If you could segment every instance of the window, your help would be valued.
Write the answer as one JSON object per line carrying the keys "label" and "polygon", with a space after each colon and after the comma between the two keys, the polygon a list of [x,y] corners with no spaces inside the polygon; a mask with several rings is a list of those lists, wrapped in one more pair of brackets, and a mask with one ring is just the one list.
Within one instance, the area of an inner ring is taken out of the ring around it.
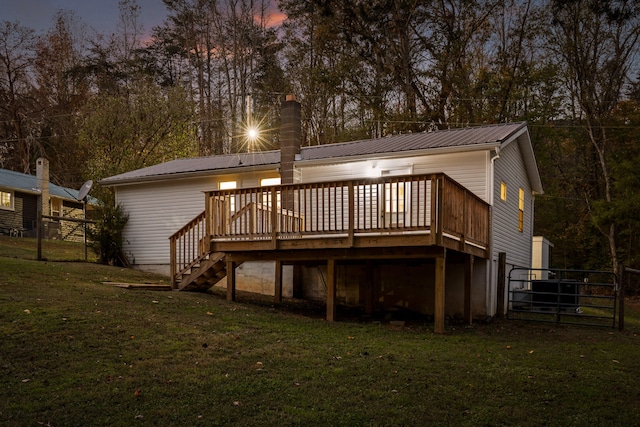
{"label": "window", "polygon": [[[385,226],[389,226],[394,225],[398,226],[404,224],[405,213],[410,212],[411,183],[401,179],[397,182],[389,182],[384,184],[382,189],[383,193],[384,207],[384,222]],[[389,177],[407,175],[411,175],[414,169],[410,166],[405,166],[392,169],[382,170],[381,177]]]}
{"label": "window", "polygon": [[[278,178],[269,178],[261,179],[260,184],[262,186],[272,186],[281,184],[281,178],[277,177]],[[271,192],[263,192],[263,203],[270,207],[271,207]],[[281,195],[279,191],[277,194],[277,209],[281,208]]]}
{"label": "window", "polygon": [[280,185],[281,183],[281,178],[277,177],[278,178],[269,178],[261,179],[260,184],[261,186],[265,186]]}
{"label": "window", "polygon": [[411,184],[406,182],[391,182],[384,184],[384,202],[385,204],[384,219],[385,226],[401,226],[404,224],[405,214],[408,210]]}
{"label": "window", "polygon": [[518,224],[518,228],[520,232],[523,232],[524,226],[524,191],[521,187],[519,190],[519,199]]}
{"label": "window", "polygon": [[51,207],[51,215],[54,216],[62,216],[62,204],[60,199],[56,199],[52,198],[50,199]]}
{"label": "window", "polygon": [[407,183],[402,182],[398,183],[385,183],[385,211],[388,213],[401,213],[405,212],[405,192],[409,193],[408,192],[409,188],[407,187]]}
{"label": "window", "polygon": [[[219,185],[219,189],[222,190],[227,190],[236,189],[237,185],[236,181],[227,181],[225,182],[220,182]],[[235,197],[230,197],[229,203],[230,205],[230,212],[235,212]]]}
{"label": "window", "polygon": [[404,212],[405,208],[405,187],[404,183],[387,183],[385,186],[385,191],[386,195],[385,200],[385,204],[386,212],[393,213]]}
{"label": "window", "polygon": [[0,208],[3,209],[13,210],[14,209],[13,200],[13,194],[12,192],[4,191],[0,191]]}
{"label": "window", "polygon": [[503,201],[506,201],[507,197],[507,186],[505,182],[501,182],[500,191],[500,196]]}

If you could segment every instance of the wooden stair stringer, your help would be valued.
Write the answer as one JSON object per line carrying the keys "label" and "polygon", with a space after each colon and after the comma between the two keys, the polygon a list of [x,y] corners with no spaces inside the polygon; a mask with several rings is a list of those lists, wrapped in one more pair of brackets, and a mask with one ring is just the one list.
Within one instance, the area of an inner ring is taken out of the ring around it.
{"label": "wooden stair stringer", "polygon": [[226,276],[226,270],[225,253],[221,252],[216,252],[211,254],[200,262],[198,266],[192,267],[191,272],[184,275],[178,284],[178,290],[183,291],[205,291],[212,287],[220,280]]}

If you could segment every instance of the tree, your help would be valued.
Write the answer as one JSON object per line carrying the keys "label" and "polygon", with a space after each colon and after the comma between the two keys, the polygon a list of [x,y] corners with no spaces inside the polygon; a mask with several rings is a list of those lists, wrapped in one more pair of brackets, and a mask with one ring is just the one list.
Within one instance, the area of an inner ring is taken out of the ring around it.
{"label": "tree", "polygon": [[0,26],[0,117],[1,125],[0,150],[0,165],[5,168],[11,168],[28,174],[37,141],[34,131],[36,127],[35,112],[38,108],[33,96],[34,85],[30,73],[32,69],[34,58],[33,50],[38,39],[33,30],[22,26],[18,22],[1,21]]}
{"label": "tree", "polygon": [[[96,181],[102,178],[144,167],[181,157],[191,157],[197,154],[193,129],[193,106],[188,95],[179,87],[162,90],[149,79],[142,79],[128,95],[99,96],[86,105],[82,112],[82,122],[79,138],[89,154],[86,164],[86,178]],[[101,200],[100,190],[93,194]]]}
{"label": "tree", "polygon": [[[367,74],[357,53],[344,43],[342,34],[339,30],[341,23],[333,10],[326,12],[318,8],[311,2],[288,1],[280,5],[289,17],[284,25],[286,46],[284,50],[286,73],[294,91],[301,101],[302,105],[304,142],[310,145],[324,144],[342,140],[349,131],[356,133],[366,129],[366,125],[356,120],[349,122],[352,114],[364,97],[362,93],[366,90],[363,84]],[[360,84],[358,89],[349,90],[356,81]]]}
{"label": "tree", "polygon": [[611,153],[615,150],[608,129],[614,111],[624,93],[639,46],[640,30],[640,3],[634,0],[551,0],[552,25],[548,41],[558,58],[559,64],[565,65],[563,76],[569,92],[568,111],[574,111],[573,122],[581,124],[587,143],[584,148],[585,158],[584,179],[580,180],[579,194],[584,200],[594,224],[607,241],[613,270],[617,272],[619,259],[618,246],[618,220],[612,213],[617,197],[612,166],[614,159]]}
{"label": "tree", "polygon": [[[208,0],[163,0],[169,11],[168,18],[163,26],[154,30],[154,49],[169,55],[173,59],[163,59],[162,63],[182,73],[179,79],[191,88],[197,106],[199,151],[200,155],[219,154],[242,150],[247,114],[247,97],[254,92],[254,82],[258,72],[262,54],[270,55],[270,59],[277,58],[264,48],[273,38],[273,33],[267,29],[267,0],[230,0],[219,2]],[[272,48],[278,45],[271,43]]]}
{"label": "tree", "polygon": [[90,88],[86,76],[73,72],[83,61],[82,50],[85,42],[84,29],[71,12],[59,11],[55,17],[53,28],[40,39],[36,47],[33,73],[37,87],[35,93],[39,109],[38,156],[46,156],[50,162],[52,182],[77,189],[83,181],[84,163],[87,152],[78,140],[76,114],[90,98]]}

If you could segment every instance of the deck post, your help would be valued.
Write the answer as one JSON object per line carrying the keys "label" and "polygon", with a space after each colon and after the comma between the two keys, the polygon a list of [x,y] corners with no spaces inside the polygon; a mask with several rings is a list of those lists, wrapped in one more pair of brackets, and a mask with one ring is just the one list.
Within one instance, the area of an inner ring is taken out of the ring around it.
{"label": "deck post", "polygon": [[282,284],[283,286],[282,279],[283,265],[282,261],[278,260],[275,263],[275,285],[274,300],[277,302],[282,302]]}
{"label": "deck post", "polygon": [[336,264],[335,259],[327,259],[327,286],[326,309],[326,320],[330,322],[335,321],[336,315]]}
{"label": "deck post", "polygon": [[474,263],[475,259],[473,255],[467,255],[465,258],[464,286],[464,320],[468,325],[472,324],[471,293],[472,284],[473,278],[473,273]]}
{"label": "deck post", "polygon": [[446,253],[446,249],[444,249],[443,254],[435,258],[435,284],[434,307],[434,332],[438,334],[443,334],[445,327],[445,275]]}
{"label": "deck post", "polygon": [[438,175],[431,175],[431,219],[430,228],[432,237],[432,241],[435,245],[442,246],[443,228],[443,199],[444,195],[443,186],[444,186],[443,179]]}
{"label": "deck post", "polygon": [[375,282],[376,278],[375,277],[374,269],[376,264],[369,260],[366,264],[366,275],[364,287],[365,313],[372,316],[374,308],[374,285],[378,282]]}
{"label": "deck post", "polygon": [[172,289],[177,289],[176,277],[177,271],[177,256],[176,239],[172,236],[170,239],[170,264],[171,286]]}
{"label": "deck post", "polygon": [[233,261],[227,260],[226,262],[227,290],[226,295],[228,301],[236,301],[236,275],[235,271],[236,263]]}
{"label": "deck post", "polygon": [[212,193],[210,191],[205,193],[205,226],[206,234],[210,236],[213,234],[213,222],[211,204]]}
{"label": "deck post", "polygon": [[277,238],[278,232],[278,219],[279,215],[277,203],[277,191],[275,186],[273,186],[270,191],[271,191],[271,207],[270,205],[271,213],[271,230],[272,248],[275,250],[278,246]]}
{"label": "deck post", "polygon": [[351,180],[348,185],[348,204],[349,202],[348,209],[348,241],[349,247],[354,247],[354,238],[355,216],[355,202],[354,185]]}

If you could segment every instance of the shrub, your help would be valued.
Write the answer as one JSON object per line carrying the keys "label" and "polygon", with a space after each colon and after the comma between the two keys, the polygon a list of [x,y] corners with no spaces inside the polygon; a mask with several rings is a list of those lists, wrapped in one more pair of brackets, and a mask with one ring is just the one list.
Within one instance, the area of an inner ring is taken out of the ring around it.
{"label": "shrub", "polygon": [[116,266],[128,266],[128,261],[122,249],[123,240],[122,233],[125,226],[128,220],[128,216],[124,211],[120,204],[102,204],[96,210],[96,225],[87,231],[90,239],[90,246],[98,257],[98,262],[104,264]]}

